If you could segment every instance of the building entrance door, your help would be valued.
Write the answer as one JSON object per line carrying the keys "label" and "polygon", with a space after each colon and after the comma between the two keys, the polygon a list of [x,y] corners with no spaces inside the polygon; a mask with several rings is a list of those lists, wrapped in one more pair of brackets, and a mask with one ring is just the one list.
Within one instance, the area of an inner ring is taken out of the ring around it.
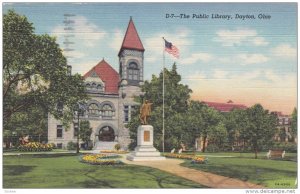
{"label": "building entrance door", "polygon": [[102,127],[99,131],[99,135],[98,137],[99,141],[108,141],[110,142],[115,140],[115,136],[113,128],[109,126],[106,126]]}

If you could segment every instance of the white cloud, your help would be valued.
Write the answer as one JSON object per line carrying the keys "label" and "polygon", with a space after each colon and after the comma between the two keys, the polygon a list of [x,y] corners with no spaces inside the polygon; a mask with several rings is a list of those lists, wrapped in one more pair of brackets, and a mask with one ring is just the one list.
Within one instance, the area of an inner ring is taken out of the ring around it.
{"label": "white cloud", "polygon": [[262,54],[241,54],[237,55],[237,58],[241,65],[245,65],[254,64],[264,63],[270,60],[269,59],[269,58],[265,56]]}
{"label": "white cloud", "polygon": [[109,46],[116,51],[119,51],[123,40],[124,36],[125,33],[121,30],[119,29],[115,29],[113,33],[112,34],[112,40],[110,45]]}
{"label": "white cloud", "polygon": [[255,37],[253,40],[253,44],[257,46],[265,46],[269,44],[263,37]]}
{"label": "white cloud", "polygon": [[229,72],[223,70],[217,69],[214,71],[213,78],[216,79],[227,79],[227,75],[228,77]]}
{"label": "white cloud", "polygon": [[224,46],[231,46],[240,45],[243,43],[248,42],[256,46],[263,46],[268,45],[268,42],[262,37],[257,36],[257,34],[256,30],[248,29],[238,29],[236,30],[220,30],[216,32],[217,36],[214,40],[214,41],[219,42]]}
{"label": "white cloud", "polygon": [[76,17],[72,18],[75,22],[72,26],[74,30],[68,32],[68,31],[64,30],[65,26],[61,25],[55,27],[52,32],[53,35],[58,37],[59,41],[60,39],[62,43],[64,39],[64,35],[72,34],[75,37],[70,37],[70,40],[74,40],[76,46],[82,45],[86,47],[93,47],[97,46],[102,39],[104,39],[107,34],[108,33],[95,24],[89,21],[86,17],[80,16],[74,16]]}
{"label": "white cloud", "polygon": [[73,63],[72,66],[72,74],[78,73],[82,75],[84,75],[86,73],[100,61],[94,60],[96,61],[89,61],[85,62]]}
{"label": "white cloud", "polygon": [[[164,42],[162,38],[163,37],[174,45],[179,49],[180,57],[181,58],[185,58],[184,56],[187,50],[187,49],[191,43],[191,38],[190,40],[189,34],[191,33],[189,29],[185,28],[181,28],[176,30],[173,34],[163,32],[154,34],[150,37],[145,39],[143,42],[144,42],[144,46],[146,49],[147,54],[145,57],[145,61],[148,63],[160,62],[161,61],[164,48]],[[166,54],[166,57],[169,57],[169,54]]]}
{"label": "white cloud", "polygon": [[184,59],[181,60],[181,63],[184,64],[193,64],[199,61],[204,62],[210,62],[213,58],[213,56],[211,54],[203,52],[198,52],[200,53],[194,53]]}
{"label": "white cloud", "polygon": [[76,59],[85,57],[87,55],[84,53],[79,51],[73,50],[75,51],[63,51],[63,53],[66,57],[70,57],[71,59],[74,58]]}
{"label": "white cloud", "polygon": [[295,59],[297,56],[297,51],[295,47],[294,49],[291,45],[287,44],[282,44],[276,47],[271,50],[272,54],[277,57],[290,58]]}
{"label": "white cloud", "polygon": [[202,80],[207,78],[207,77],[204,73],[197,71],[195,72],[194,73],[189,75],[185,77],[183,77],[183,79],[188,80]]}
{"label": "white cloud", "polygon": [[238,65],[244,65],[259,64],[267,62],[270,60],[269,58],[262,54],[259,54],[255,53],[253,54],[242,54],[232,55],[229,59],[229,57],[218,58],[217,60],[221,63],[223,64]]}

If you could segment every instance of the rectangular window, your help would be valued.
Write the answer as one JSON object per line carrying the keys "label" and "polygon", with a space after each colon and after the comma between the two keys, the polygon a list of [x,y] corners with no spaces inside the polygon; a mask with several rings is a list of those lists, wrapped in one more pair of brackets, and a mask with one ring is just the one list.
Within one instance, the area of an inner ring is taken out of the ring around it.
{"label": "rectangular window", "polygon": [[61,125],[57,125],[57,138],[62,138],[63,128],[63,126]]}
{"label": "rectangular window", "polygon": [[131,105],[131,112],[137,109],[137,106],[133,105],[132,107]]}
{"label": "rectangular window", "polygon": [[128,72],[128,79],[131,80],[133,79],[133,70],[129,69]]}
{"label": "rectangular window", "polygon": [[74,123],[74,137],[77,137],[78,133],[78,123]]}
{"label": "rectangular window", "polygon": [[138,80],[138,70],[134,70],[133,73],[133,80]]}
{"label": "rectangular window", "polygon": [[124,122],[129,122],[129,106],[125,105],[127,106],[124,106]]}

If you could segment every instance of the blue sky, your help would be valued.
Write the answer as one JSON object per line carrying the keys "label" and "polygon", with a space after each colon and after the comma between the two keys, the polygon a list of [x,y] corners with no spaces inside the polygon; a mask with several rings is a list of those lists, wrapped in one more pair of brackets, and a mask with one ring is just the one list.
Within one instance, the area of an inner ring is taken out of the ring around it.
{"label": "blue sky", "polygon": [[[189,85],[193,92],[192,98],[208,101],[226,102],[230,99],[237,103],[242,103],[250,106],[256,103],[260,103],[267,109],[279,111],[289,114],[296,105],[297,98],[297,3],[170,3],[36,3],[4,3],[3,8],[3,13],[12,8],[17,12],[26,15],[34,25],[37,33],[42,34],[46,33],[55,36],[63,49],[63,27],[64,14],[75,14],[75,37],[70,39],[75,43],[73,47],[76,51],[68,53],[75,58],[70,58],[69,62],[73,67],[73,72],[84,73],[104,58],[109,63],[118,71],[118,53],[131,15],[145,48],[145,78],[150,79],[152,74],[157,74],[162,70],[163,37],[178,47],[180,51],[180,59],[176,59],[166,53],[166,66],[170,68],[175,60],[184,83]],[[206,19],[165,19],[166,14],[207,14],[210,18]],[[233,19],[211,19],[211,14],[231,15]],[[235,19],[235,14],[246,15],[254,15],[256,19],[249,19],[243,20]],[[259,19],[258,14],[270,15],[271,19]]]}

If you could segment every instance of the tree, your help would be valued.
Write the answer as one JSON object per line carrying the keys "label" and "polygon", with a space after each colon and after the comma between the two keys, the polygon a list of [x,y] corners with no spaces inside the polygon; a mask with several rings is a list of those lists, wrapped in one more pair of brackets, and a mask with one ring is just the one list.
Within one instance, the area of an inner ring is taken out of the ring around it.
{"label": "tree", "polygon": [[291,130],[294,138],[297,138],[297,108],[295,107],[292,114],[291,123]]}
{"label": "tree", "polygon": [[227,141],[228,137],[228,134],[224,123],[222,122],[224,121],[220,121],[213,129],[212,133],[210,133],[209,140],[210,144],[213,144],[217,146],[218,148],[219,149],[224,150],[224,146]]}
{"label": "tree", "polygon": [[191,143],[194,143],[194,148],[196,151],[196,142],[198,138],[200,138],[202,131],[203,118],[200,112],[202,112],[201,111],[205,105],[205,104],[195,101],[191,101],[189,107],[186,118],[186,125],[188,125],[188,130],[191,135],[192,138]]}
{"label": "tree", "polygon": [[[188,102],[190,98],[190,93],[192,92],[187,85],[180,84],[181,76],[177,73],[177,69],[175,63],[174,64],[171,70],[164,69],[165,85],[165,146],[166,150],[179,147],[181,142],[185,137],[185,125],[184,116],[188,109]],[[154,126],[154,145],[161,150],[162,146],[162,139],[163,117],[162,119],[163,111],[163,93],[162,95],[163,87],[163,73],[162,71],[158,77],[152,74],[152,81],[146,81],[142,87],[142,91],[145,92],[144,97],[136,97],[136,102],[142,103],[144,99],[146,99],[153,103],[152,107],[152,111],[151,115],[149,119],[149,123]],[[140,124],[138,117],[139,112],[138,110],[132,114],[132,118],[127,127],[130,129],[130,137],[134,141],[130,146],[131,149],[136,146],[136,133],[137,129]]]}
{"label": "tree", "polygon": [[[63,55],[61,50],[53,37],[46,35],[38,35],[34,34],[34,29],[33,24],[29,22],[25,16],[21,16],[10,9],[3,17],[3,111],[4,129],[9,126],[12,119],[18,114],[30,115],[29,109],[36,106],[44,112],[51,113],[56,119],[60,119],[67,128],[70,122],[73,118],[73,112],[72,108],[79,100],[83,100],[87,98],[82,77],[78,74],[72,75],[68,75],[66,59]],[[64,105],[64,114],[60,114],[57,110],[57,105],[58,101]]]}
{"label": "tree", "polygon": [[80,121],[80,126],[79,135],[82,141],[85,142],[85,143],[87,146],[90,140],[90,137],[92,133],[92,128],[90,126],[90,122],[87,120],[83,120],[85,121]]}
{"label": "tree", "polygon": [[15,132],[19,136],[24,136],[24,134],[30,134],[32,140],[40,142],[43,141],[41,140],[45,141],[47,136],[47,112],[42,108],[38,106],[32,106],[25,111],[17,112],[11,116],[10,121],[6,123],[5,129],[11,131]]}
{"label": "tree", "polygon": [[203,136],[203,140],[202,151],[205,152],[206,147],[206,142],[209,135],[213,137],[214,132],[218,130],[216,129],[220,129],[224,127],[225,126],[221,125],[222,119],[222,117],[220,113],[214,109],[206,106],[203,106],[203,108],[200,113],[202,117],[203,122],[201,128],[202,128],[201,133],[202,138]]}
{"label": "tree", "polygon": [[190,124],[189,128],[195,129],[194,132],[194,138],[198,133],[203,139],[202,151],[205,152],[206,148],[207,137],[212,138],[212,140],[217,138],[219,142],[223,142],[220,140],[220,136],[226,134],[225,127],[223,123],[223,117],[219,112],[214,109],[209,107],[203,103],[196,101],[191,101],[189,110],[188,114],[189,116],[188,123]]}
{"label": "tree", "polygon": [[269,146],[273,143],[272,139],[275,133],[276,125],[276,117],[274,114],[270,114],[268,110],[264,110],[264,108],[259,104],[255,104],[255,105],[251,107],[246,110],[247,116],[247,120],[248,120],[246,128],[242,131],[243,134],[248,141],[251,147],[255,154],[255,159],[257,159],[257,155],[259,150],[260,150],[265,146]]}
{"label": "tree", "polygon": [[247,129],[248,123],[249,123],[246,110],[239,109],[235,109],[230,112],[224,115],[225,117],[225,124],[227,131],[228,136],[228,140],[232,149],[234,149],[235,145],[238,145],[238,147],[242,141],[243,149],[244,150],[247,143],[247,139],[245,135],[247,133],[245,133]]}

